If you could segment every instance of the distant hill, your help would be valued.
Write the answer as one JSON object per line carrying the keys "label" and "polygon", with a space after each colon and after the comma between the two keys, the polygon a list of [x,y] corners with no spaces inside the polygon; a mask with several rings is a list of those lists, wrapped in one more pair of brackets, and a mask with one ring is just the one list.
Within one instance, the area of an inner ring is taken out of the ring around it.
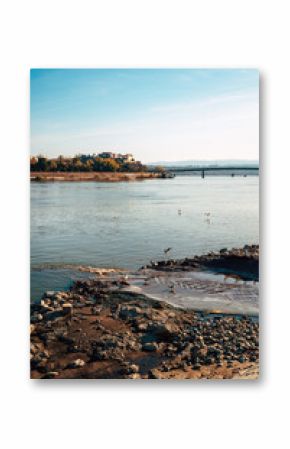
{"label": "distant hill", "polygon": [[225,167],[229,166],[234,167],[241,167],[239,166],[248,167],[259,167],[259,161],[247,160],[211,160],[213,161],[205,160],[184,160],[182,161],[166,161],[150,162],[146,164],[149,167],[154,167],[160,165],[166,167],[196,167],[200,166],[207,167]]}

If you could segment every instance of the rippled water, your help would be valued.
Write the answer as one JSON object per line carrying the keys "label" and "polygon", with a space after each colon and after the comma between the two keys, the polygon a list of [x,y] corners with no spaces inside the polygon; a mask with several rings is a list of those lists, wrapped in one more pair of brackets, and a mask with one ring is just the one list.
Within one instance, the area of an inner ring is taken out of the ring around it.
{"label": "rippled water", "polygon": [[204,179],[193,176],[184,176],[166,180],[159,179],[128,183],[96,183],[92,182],[68,183],[31,183],[31,292],[33,298],[39,296],[43,290],[63,288],[73,274],[71,269],[51,269],[51,265],[56,265],[60,268],[66,264],[86,265],[112,267],[137,268],[153,259],[164,258],[163,248],[173,247],[166,257],[184,257],[226,247],[239,246],[258,242],[259,229],[259,180],[258,176],[238,177],[208,177]]}

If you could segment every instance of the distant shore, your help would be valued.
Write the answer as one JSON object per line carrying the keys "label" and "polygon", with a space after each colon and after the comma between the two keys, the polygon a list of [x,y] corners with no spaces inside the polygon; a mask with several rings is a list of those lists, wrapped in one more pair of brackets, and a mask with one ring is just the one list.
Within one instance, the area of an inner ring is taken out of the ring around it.
{"label": "distant shore", "polygon": [[69,182],[89,181],[102,182],[111,182],[132,181],[136,181],[140,180],[158,178],[163,176],[159,173],[133,172],[30,172],[30,180],[34,182],[55,182],[53,181],[62,182],[64,181]]}

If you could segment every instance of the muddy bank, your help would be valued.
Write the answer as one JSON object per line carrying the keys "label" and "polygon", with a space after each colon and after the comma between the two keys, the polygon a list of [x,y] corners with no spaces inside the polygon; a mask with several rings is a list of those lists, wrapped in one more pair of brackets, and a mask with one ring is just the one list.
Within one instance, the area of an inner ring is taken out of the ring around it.
{"label": "muddy bank", "polygon": [[[51,379],[86,378],[143,379],[254,379],[258,377],[259,349],[259,328],[258,315],[253,316],[241,308],[256,287],[255,282],[241,279],[258,276],[258,270],[251,273],[251,267],[255,267],[259,257],[259,246],[246,246],[242,249],[224,250],[220,252],[185,260],[191,262],[184,265],[182,260],[150,264],[150,268],[144,267],[135,273],[115,270],[94,269],[95,279],[76,280],[68,292],[45,292],[40,303],[31,305],[31,378]],[[226,269],[234,281],[229,284],[225,280],[223,289],[220,273],[218,284],[213,286],[207,278],[203,282],[212,289],[197,298],[194,292],[184,303],[189,282],[193,291],[202,288],[199,276],[208,276],[205,272],[208,263],[210,268]],[[228,307],[236,301],[243,313],[225,313],[213,308],[216,304]],[[236,288],[238,292],[238,300],[229,296]],[[192,276],[185,280],[183,270]],[[180,294],[182,307],[177,302]],[[240,298],[244,291],[245,298]],[[159,294],[158,300],[153,298]]]}
{"label": "muddy bank", "polygon": [[135,172],[137,173],[125,172],[60,172],[31,172],[30,176],[30,180],[34,182],[49,182],[56,181],[63,182],[61,181],[78,182],[82,181],[109,182],[134,181],[149,179],[161,178],[163,176],[161,174],[157,173]]}
{"label": "muddy bank", "polygon": [[113,293],[106,282],[98,280],[77,281],[69,292],[47,292],[40,304],[31,305],[31,377],[48,379],[79,378],[179,379],[212,378],[220,379],[243,378],[252,379],[258,377],[258,321],[249,317],[200,313],[179,309],[162,302],[151,300],[141,295],[120,291],[126,281],[115,283]]}

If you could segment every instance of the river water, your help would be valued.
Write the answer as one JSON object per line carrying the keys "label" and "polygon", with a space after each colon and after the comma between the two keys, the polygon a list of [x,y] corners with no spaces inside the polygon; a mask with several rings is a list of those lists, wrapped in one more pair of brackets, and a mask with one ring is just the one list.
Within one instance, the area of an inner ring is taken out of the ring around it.
{"label": "river water", "polygon": [[[71,266],[86,265],[98,267],[118,267],[136,269],[152,260],[159,260],[165,257],[176,258],[190,256],[226,247],[242,246],[259,242],[259,176],[209,176],[204,179],[194,176],[178,176],[173,179],[158,179],[136,182],[108,183],[80,182],[31,183],[31,295],[33,300],[38,299],[44,290],[55,290],[65,288],[73,278],[81,277],[80,273],[74,271]],[[162,250],[172,248],[166,256]]]}

